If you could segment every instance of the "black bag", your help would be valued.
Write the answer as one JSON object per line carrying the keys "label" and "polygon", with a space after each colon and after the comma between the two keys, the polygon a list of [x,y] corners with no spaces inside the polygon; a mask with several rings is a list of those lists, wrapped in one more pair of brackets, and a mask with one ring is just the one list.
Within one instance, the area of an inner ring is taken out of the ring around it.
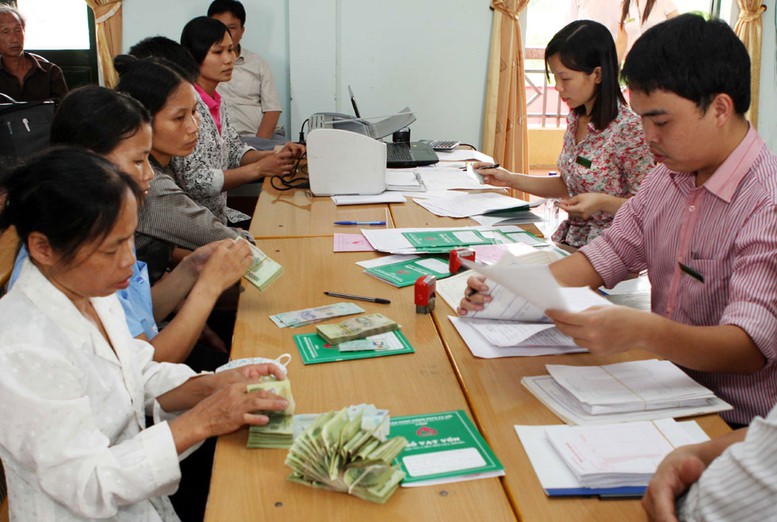
{"label": "black bag", "polygon": [[1,92],[0,94],[0,122],[0,156],[7,160],[19,160],[38,152],[42,151],[49,145],[50,137],[50,129],[55,107],[54,101],[49,100],[30,102],[18,102]]}

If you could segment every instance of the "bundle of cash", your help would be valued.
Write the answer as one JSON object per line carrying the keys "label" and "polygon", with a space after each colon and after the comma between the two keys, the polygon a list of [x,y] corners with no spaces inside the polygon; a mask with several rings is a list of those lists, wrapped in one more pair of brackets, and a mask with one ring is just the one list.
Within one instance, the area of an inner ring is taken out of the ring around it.
{"label": "bundle of cash", "polygon": [[373,313],[345,320],[339,323],[320,325],[316,327],[317,334],[330,344],[334,345],[383,333],[399,329],[399,324],[379,313]]}
{"label": "bundle of cash", "polygon": [[405,475],[398,466],[391,464],[408,443],[404,437],[387,438],[389,417],[385,410],[377,410],[373,405],[359,405],[320,415],[295,439],[286,459],[286,464],[293,470],[288,479],[293,482],[309,486],[346,493],[377,503],[385,503],[398,487]]}
{"label": "bundle of cash", "polygon": [[287,408],[280,412],[261,412],[269,416],[269,423],[263,426],[250,426],[248,439],[247,448],[289,448],[293,441],[293,422],[295,403],[291,391],[290,383],[288,379],[277,381],[268,381],[247,385],[247,391],[266,390],[287,400],[288,404]]}
{"label": "bundle of cash", "polygon": [[261,249],[249,243],[252,252],[253,260],[244,277],[261,291],[265,290],[272,283],[283,273],[283,267],[264,253]]}
{"label": "bundle of cash", "polygon": [[333,304],[312,308],[281,313],[269,316],[272,321],[280,328],[289,327],[298,327],[334,317],[350,315],[364,312],[364,309],[353,303],[347,302],[339,302]]}

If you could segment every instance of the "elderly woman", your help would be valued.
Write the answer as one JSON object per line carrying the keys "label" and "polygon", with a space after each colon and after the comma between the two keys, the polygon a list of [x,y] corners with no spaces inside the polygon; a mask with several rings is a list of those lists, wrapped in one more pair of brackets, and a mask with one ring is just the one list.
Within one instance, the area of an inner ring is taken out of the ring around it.
{"label": "elderly woman", "polygon": [[[247,424],[264,425],[269,419],[253,412],[283,410],[287,401],[266,393],[246,393],[246,385],[270,374],[282,379],[282,374],[272,365],[256,365],[214,374],[197,375],[185,365],[153,362],[153,347],[131,336],[114,292],[128,287],[134,261],[133,240],[140,191],[136,183],[107,160],[79,148],[50,150],[0,182],[8,196],[0,218],[0,227],[15,226],[30,255],[15,286],[0,302],[0,447],[0,454],[7,474],[11,520],[80,520],[103,518],[118,520],[178,520],[166,496],[176,490],[180,477],[179,458],[205,438],[232,432]],[[154,415],[155,425],[146,427],[146,415]]]}

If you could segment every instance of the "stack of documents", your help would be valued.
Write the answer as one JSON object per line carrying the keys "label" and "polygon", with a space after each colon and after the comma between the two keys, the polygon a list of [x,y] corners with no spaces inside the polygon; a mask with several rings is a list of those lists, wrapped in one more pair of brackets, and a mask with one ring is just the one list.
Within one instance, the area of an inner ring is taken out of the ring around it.
{"label": "stack of documents", "polygon": [[253,257],[253,261],[244,277],[261,291],[263,291],[277,279],[283,272],[283,267],[268,256],[256,246],[249,243]]}
{"label": "stack of documents", "polygon": [[661,460],[676,447],[706,441],[708,437],[695,421],[679,423],[670,418],[648,422],[623,423],[593,426],[514,426],[546,494],[553,496],[595,495],[610,496],[641,496]]}
{"label": "stack of documents", "polygon": [[416,203],[438,216],[460,218],[506,211],[518,211],[525,212],[529,210],[530,206],[528,202],[497,193],[486,192],[484,193],[447,193],[442,197],[423,199],[413,199]]}
{"label": "stack of documents", "polygon": [[289,448],[293,438],[293,420],[295,404],[291,391],[290,380],[284,379],[279,381],[273,380],[247,385],[247,392],[262,390],[268,391],[287,400],[289,405],[283,412],[261,412],[268,416],[270,420],[268,424],[263,426],[250,426],[248,439],[247,448]]}
{"label": "stack of documents", "polygon": [[286,464],[293,470],[288,479],[293,482],[312,487],[347,493],[372,502],[383,503],[395,492],[404,476],[403,472],[392,462],[406,446],[406,440],[402,437],[386,438],[385,427],[389,420],[387,413],[380,417],[373,405],[362,405],[331,412],[318,416],[307,429],[295,439],[286,459]]}
{"label": "stack of documents", "polygon": [[732,407],[716,397],[713,392],[699,384],[669,361],[652,359],[596,366],[545,365],[550,376],[525,377],[521,383],[563,420],[571,424],[598,424],[618,421],[622,422],[704,414],[728,410]]}

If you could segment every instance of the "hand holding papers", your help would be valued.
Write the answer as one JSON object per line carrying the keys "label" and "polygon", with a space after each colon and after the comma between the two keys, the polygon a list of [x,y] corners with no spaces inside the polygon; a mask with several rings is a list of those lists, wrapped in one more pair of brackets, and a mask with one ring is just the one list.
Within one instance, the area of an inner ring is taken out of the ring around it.
{"label": "hand holding papers", "polygon": [[540,320],[544,315],[544,311],[550,309],[569,311],[581,311],[596,305],[610,306],[609,301],[587,288],[566,288],[559,285],[546,265],[526,265],[519,259],[507,252],[496,264],[489,266],[462,260],[463,265],[485,276],[496,284],[491,284],[491,295],[493,299],[482,311],[472,311],[467,313],[467,317],[478,317],[534,321]]}

